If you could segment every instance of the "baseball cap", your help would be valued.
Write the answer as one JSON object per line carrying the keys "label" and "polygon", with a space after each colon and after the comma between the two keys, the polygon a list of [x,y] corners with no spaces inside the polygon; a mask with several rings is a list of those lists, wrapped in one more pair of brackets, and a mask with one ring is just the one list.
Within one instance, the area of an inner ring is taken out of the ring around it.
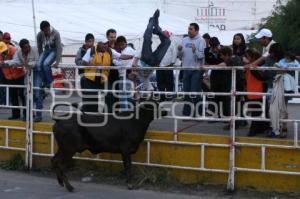
{"label": "baseball cap", "polygon": [[271,38],[273,36],[271,30],[267,29],[263,28],[265,29],[261,29],[255,36],[255,38],[260,39],[264,37]]}

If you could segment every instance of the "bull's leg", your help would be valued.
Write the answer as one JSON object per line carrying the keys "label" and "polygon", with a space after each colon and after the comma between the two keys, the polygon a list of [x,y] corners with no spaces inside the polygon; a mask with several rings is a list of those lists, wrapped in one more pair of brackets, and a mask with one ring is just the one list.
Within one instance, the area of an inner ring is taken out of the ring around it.
{"label": "bull's leg", "polygon": [[65,173],[68,169],[70,166],[72,162],[72,158],[75,153],[69,153],[64,156],[63,157],[63,162],[61,170],[62,171],[61,174],[61,178],[64,183],[65,186],[68,191],[71,192],[74,190],[74,187],[70,184],[68,179],[66,175],[65,174]]}
{"label": "bull's leg", "polygon": [[60,170],[60,166],[58,166],[62,163],[61,161],[61,157],[62,159],[61,154],[59,150],[51,160],[52,167],[54,170],[56,174],[57,179],[60,186],[64,187],[64,184],[62,178],[62,173],[61,175],[62,171]]}
{"label": "bull's leg", "polygon": [[74,187],[70,184],[68,179],[66,175],[63,173],[62,174],[62,179],[65,185],[67,190],[70,192],[72,192],[74,189]]}
{"label": "bull's leg", "polygon": [[129,190],[133,189],[133,186],[131,180],[132,177],[131,172],[131,157],[130,153],[122,153],[123,164],[125,169],[126,175],[126,180],[128,189],[131,189]]}
{"label": "bull's leg", "polygon": [[61,147],[52,159],[52,166],[56,174],[58,182],[61,186],[65,186],[68,191],[72,192],[74,189],[70,183],[65,173],[68,169],[70,166],[72,162],[72,157],[75,153],[66,152],[62,152],[62,151]]}

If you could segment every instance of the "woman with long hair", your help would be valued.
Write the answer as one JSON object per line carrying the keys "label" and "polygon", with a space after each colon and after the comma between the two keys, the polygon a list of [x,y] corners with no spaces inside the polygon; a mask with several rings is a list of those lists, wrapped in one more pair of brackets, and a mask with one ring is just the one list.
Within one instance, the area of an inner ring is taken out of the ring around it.
{"label": "woman with long hair", "polygon": [[233,51],[233,55],[235,55],[239,57],[243,57],[245,53],[246,48],[247,48],[246,44],[245,39],[242,33],[238,33],[234,35],[232,45]]}

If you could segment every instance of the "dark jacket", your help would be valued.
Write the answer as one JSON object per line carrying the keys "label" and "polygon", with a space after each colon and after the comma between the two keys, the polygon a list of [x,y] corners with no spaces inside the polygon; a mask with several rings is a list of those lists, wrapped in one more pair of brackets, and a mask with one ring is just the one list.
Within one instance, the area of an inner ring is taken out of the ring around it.
{"label": "dark jacket", "polygon": [[[268,70],[251,70],[251,73],[259,80],[263,81],[264,83],[264,90],[265,92],[268,88],[272,88],[273,86],[273,82],[274,78],[276,75],[277,74],[276,71]],[[276,61],[269,57],[267,57],[263,66],[264,67],[270,67],[274,66],[275,62]]]}
{"label": "dark jacket", "polygon": [[[244,91],[245,83],[245,77],[244,70],[236,70],[236,90],[239,91]],[[229,61],[225,62],[227,66],[243,66],[243,64],[242,60],[239,56],[235,56],[235,54]],[[225,80],[227,85],[228,85],[230,91],[232,82],[232,70],[231,72],[230,70],[225,72],[227,77]]]}
{"label": "dark jacket", "polygon": [[[82,48],[81,46],[77,52],[75,60],[75,64],[78,66],[83,66],[83,61],[82,59],[83,57],[86,53],[88,49],[84,46],[86,45],[83,45]],[[84,71],[84,69],[79,69],[79,74],[82,74]]]}
{"label": "dark jacket", "polygon": [[[220,86],[225,85],[222,83],[224,76],[224,70],[212,70],[210,77],[211,92],[212,91],[217,92],[221,92],[226,89],[224,87],[224,89]],[[211,52],[211,48],[210,47],[206,47],[204,52],[205,54],[205,60],[207,65],[217,65],[223,62],[223,60],[221,59],[219,54],[215,55],[215,54]],[[226,78],[226,75],[225,76]]]}
{"label": "dark jacket", "polygon": [[210,50],[212,48],[208,47],[206,47],[204,52],[205,54],[205,61],[207,65],[217,65],[221,63],[222,61],[222,60],[219,55],[219,53],[217,56],[213,54]]}

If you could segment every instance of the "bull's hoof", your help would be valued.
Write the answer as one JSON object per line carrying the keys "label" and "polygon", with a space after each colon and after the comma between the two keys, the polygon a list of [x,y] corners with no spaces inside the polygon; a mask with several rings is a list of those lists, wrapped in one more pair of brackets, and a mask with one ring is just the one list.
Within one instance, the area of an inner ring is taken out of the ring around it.
{"label": "bull's hoof", "polygon": [[74,191],[74,187],[70,185],[66,185],[66,189],[70,192],[73,192]]}
{"label": "bull's hoof", "polygon": [[59,185],[62,187],[64,187],[64,184],[62,179],[60,179],[57,175],[57,180]]}
{"label": "bull's hoof", "polygon": [[62,187],[64,187],[64,183],[62,181],[58,181],[59,185]]}
{"label": "bull's hoof", "polygon": [[133,190],[134,188],[132,184],[130,183],[128,183],[127,186],[128,190]]}

